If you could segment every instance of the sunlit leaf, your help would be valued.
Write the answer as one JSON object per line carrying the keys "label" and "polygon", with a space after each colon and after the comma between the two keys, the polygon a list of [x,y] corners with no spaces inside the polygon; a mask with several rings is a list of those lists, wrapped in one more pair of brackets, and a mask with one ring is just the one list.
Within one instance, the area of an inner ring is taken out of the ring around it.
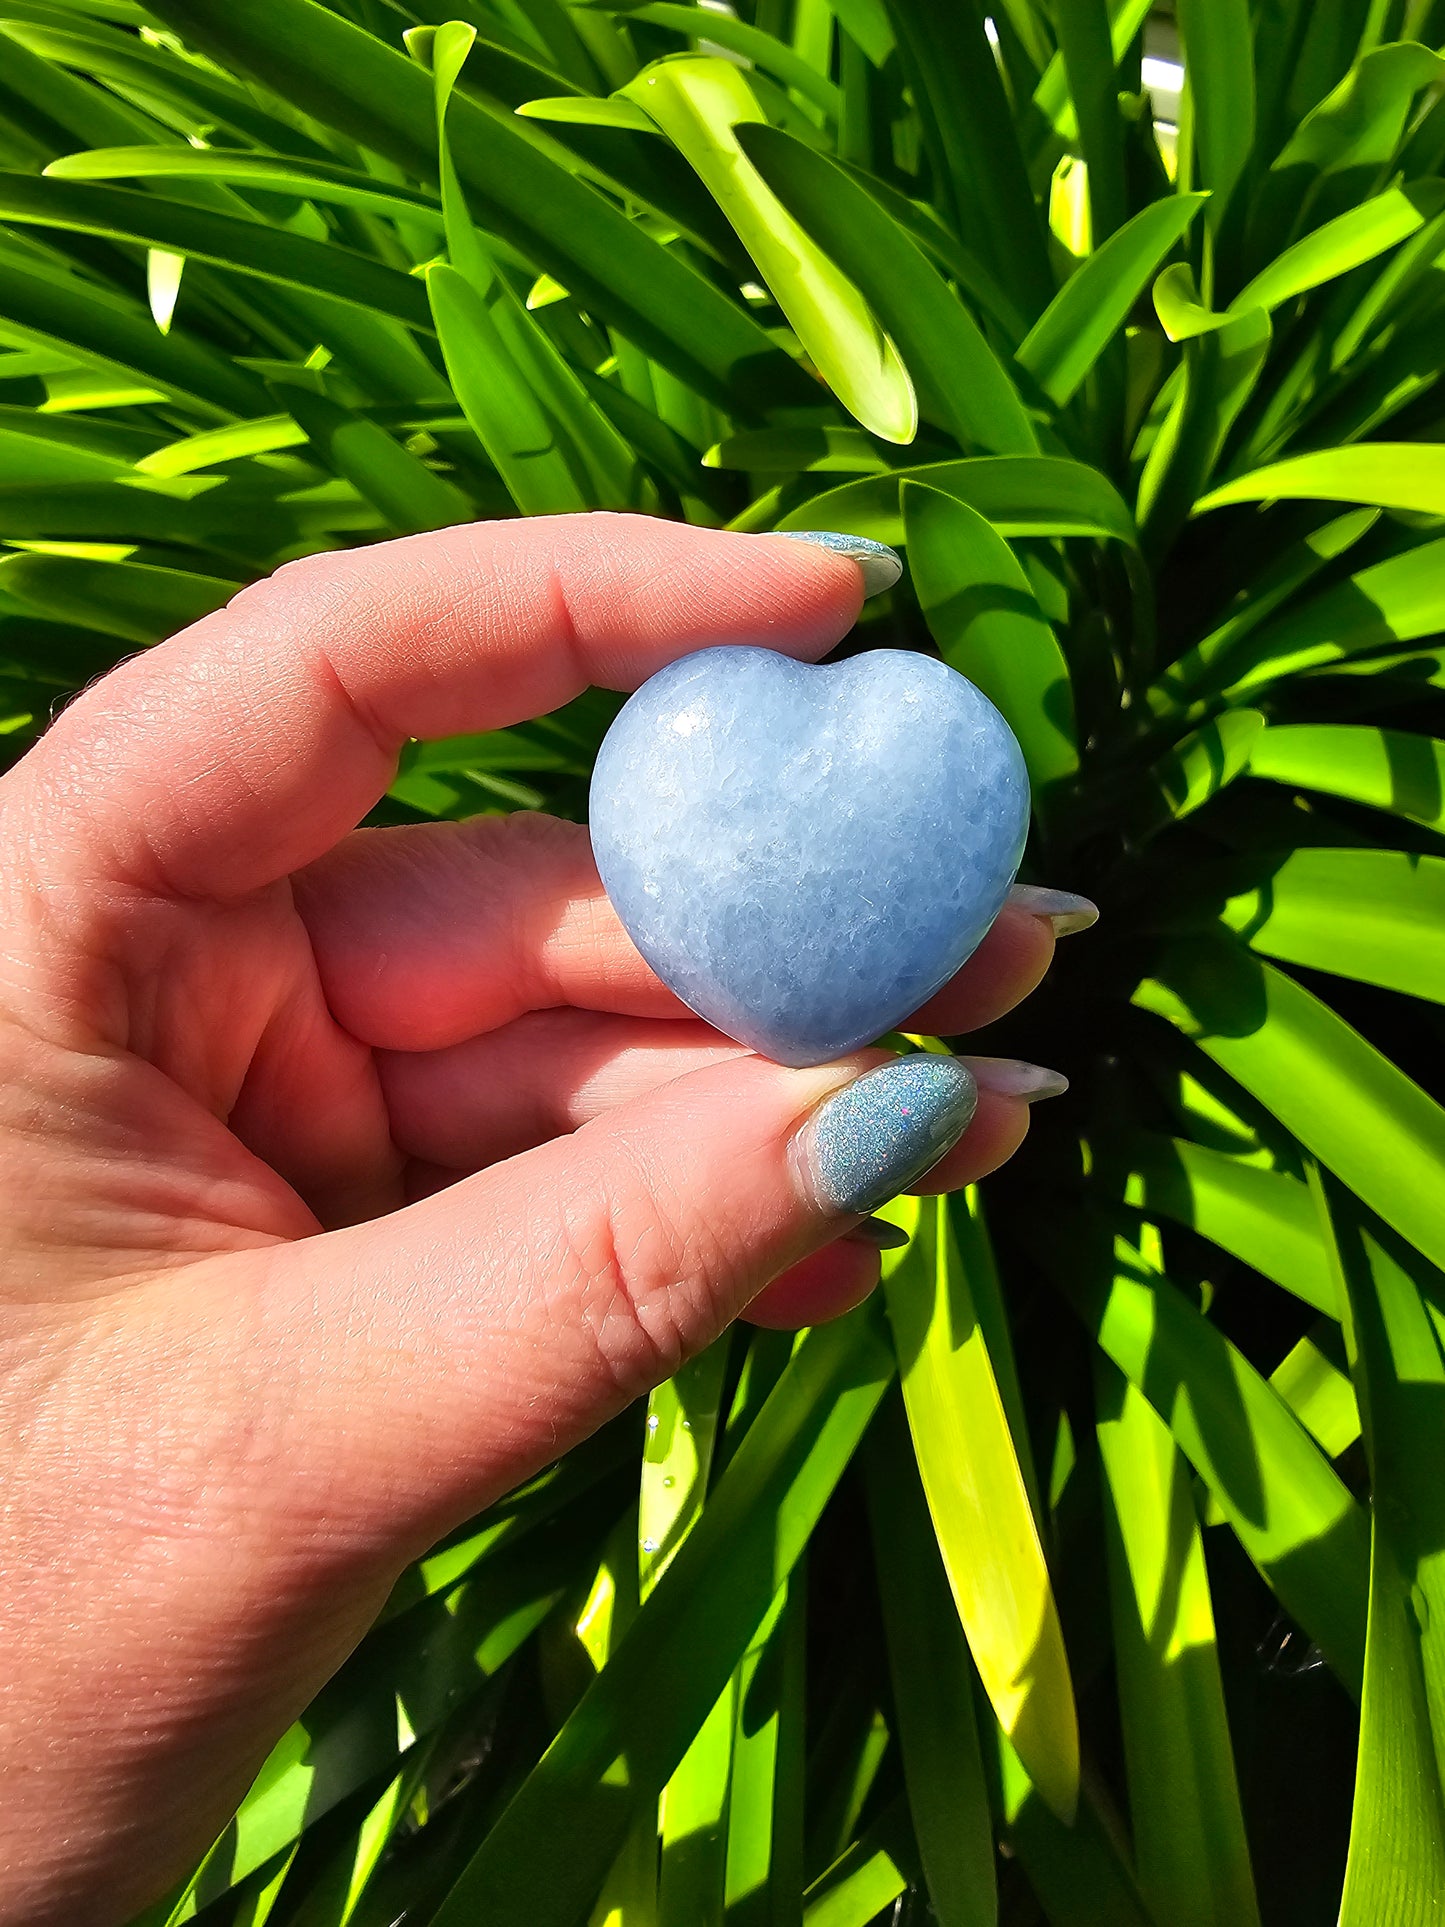
{"label": "sunlit leaf", "polygon": [[951,1588],[981,1678],[1003,1726],[1043,1797],[1065,1819],[1073,1814],[1078,1792],[1078,1736],[1071,1679],[1043,1551],[982,1331],[943,1201],[898,1201],[888,1211],[913,1234],[911,1244],[885,1270],[885,1293],[918,1466]]}
{"label": "sunlit leaf", "polygon": [[1185,1461],[1146,1398],[1110,1366],[1099,1365],[1098,1430],[1109,1532],[1110,1584],[1134,1845],[1141,1889],[1155,1916],[1188,1927],[1209,1927],[1221,1920],[1257,1924],[1259,1915],[1226,1715],[1208,1576]]}
{"label": "sunlit leaf", "polygon": [[1141,986],[1137,999],[1180,1025],[1202,1049],[1258,1098],[1339,1178],[1432,1260],[1445,1259],[1445,1196],[1437,1180],[1445,1155],[1445,1112],[1425,1091],[1319,999],[1278,969],[1255,959],[1231,937],[1207,935],[1169,946],[1156,963],[1156,981]]}
{"label": "sunlit leaf", "polygon": [[911,576],[929,631],[944,660],[975,683],[995,703],[1020,740],[1036,794],[1077,768],[1072,698],[1066,661],[1016,558],[990,523],[964,502],[915,482],[904,482],[902,495]]}
{"label": "sunlit leaf", "polygon": [[1441,1396],[1445,1396],[1445,1307],[1440,1297],[1441,1276],[1398,1245],[1328,1178],[1316,1179],[1316,1192],[1335,1263],[1375,1496],[1370,1601],[1359,1754],[1349,1855],[1340,1919],[1348,1927],[1379,1920],[1426,1922],[1445,1900],[1445,1541],[1439,1483],[1431,1476]]}
{"label": "sunlit leaf", "polygon": [[1359,725],[1280,725],[1274,725],[1255,739],[1250,751],[1250,775],[1342,797],[1445,830],[1445,747],[1429,736]]}
{"label": "sunlit leaf", "polygon": [[909,442],[916,431],[917,415],[911,383],[893,345],[856,290],[790,216],[747,157],[734,130],[738,123],[763,120],[762,112],[741,73],[727,63],[681,56],[657,63],[628,85],[628,95],[668,134],[718,200],[825,380],[860,423],[890,442]]}

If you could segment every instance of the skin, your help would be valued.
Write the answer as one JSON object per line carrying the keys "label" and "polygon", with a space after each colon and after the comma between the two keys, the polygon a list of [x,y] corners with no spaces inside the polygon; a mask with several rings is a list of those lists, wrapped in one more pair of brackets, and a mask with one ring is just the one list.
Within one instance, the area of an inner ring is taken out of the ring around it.
{"label": "skin", "polygon": [[[385,790],[404,740],[488,729],[553,710],[589,683],[630,690],[668,659],[710,642],[760,641],[804,659],[822,656],[856,619],[863,587],[854,563],[808,545],[620,517],[570,517],[461,528],[290,565],[171,641],[124,664],[71,705],[0,787],[0,1466],[7,1573],[0,1595],[0,1918],[9,1923],[119,1923],[168,1887],[211,1841],[276,1738],[353,1648],[408,1561],[669,1374],[739,1315],[790,1325],[837,1315],[873,1288],[880,1260],[815,1201],[793,1139],[818,1102],[880,1057],[788,1071],[743,1051],[690,1015],[645,966],[608,908],[583,828],[536,816],[367,832],[353,827]],[[964,971],[915,1021],[950,1035],[1003,1013],[1040,981],[1054,942],[1044,919],[1007,911]],[[1027,1106],[985,1093],[968,1135],[919,1188],[955,1188],[993,1169],[1024,1137]]]}

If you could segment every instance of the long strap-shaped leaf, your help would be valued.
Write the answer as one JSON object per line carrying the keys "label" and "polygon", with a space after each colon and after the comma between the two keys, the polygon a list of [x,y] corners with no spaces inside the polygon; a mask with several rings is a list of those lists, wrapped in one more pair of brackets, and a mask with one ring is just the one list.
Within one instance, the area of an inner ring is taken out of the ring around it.
{"label": "long strap-shaped leaf", "polygon": [[[496,231],[691,385],[749,415],[773,394],[807,400],[808,385],[752,319],[589,188],[549,160],[527,138],[470,100],[458,99],[449,127],[459,177]],[[160,0],[152,12],[222,64],[250,74],[316,118],[397,162],[422,181],[436,178],[431,79],[408,59],[312,0],[252,0],[243,8],[224,0]]]}
{"label": "long strap-shaped leaf", "polygon": [[35,272],[15,259],[0,259],[0,306],[9,324],[74,351],[80,362],[128,371],[183,401],[210,420],[235,415],[253,417],[267,411],[268,399],[264,386],[250,373],[206,345],[181,334],[161,335],[146,310],[70,275]]}
{"label": "long strap-shaped leaf", "polygon": [[1116,1147],[1129,1168],[1124,1200],[1154,1216],[1160,1214],[1187,1225],[1327,1315],[1339,1316],[1335,1290],[1309,1194],[1300,1180],[1189,1141],[1140,1132]]}
{"label": "long strap-shaped leaf", "polygon": [[[730,1345],[726,1339],[715,1344],[650,1394],[639,1492],[638,1551],[644,1597],[648,1596],[702,1513],[718,1430],[719,1406]],[[721,1913],[724,1894],[725,1819],[736,1707],[736,1675],[715,1704],[663,1792],[657,1908],[659,1927],[694,1919],[701,1924]]]}
{"label": "long strap-shaped leaf", "polygon": [[1158,1272],[1145,1232],[1113,1233],[1107,1223],[1080,1217],[1068,1247],[1035,1236],[1036,1256],[1072,1301],[1108,1356],[1151,1402],[1212,1494],[1242,1545],[1285,1607],[1310,1634],[1346,1687],[1358,1693],[1364,1645],[1368,1555],[1368,1521],[1331,1465],[1273,1388],[1228,1339]]}
{"label": "long strap-shaped leaf", "polygon": [[1227,901],[1221,919],[1264,955],[1445,1003],[1445,859],[1391,850],[1306,847],[1275,864],[1258,885]]}
{"label": "long strap-shaped leaf", "polygon": [[321,242],[268,225],[130,190],[50,178],[0,173],[0,212],[5,218],[136,240],[312,291],[325,293],[421,328],[430,326],[424,293],[411,276],[333,242]]}
{"label": "long strap-shaped leaf", "polygon": [[1128,509],[1110,482],[1094,468],[1063,458],[1042,455],[985,457],[906,468],[832,489],[782,518],[782,529],[824,526],[872,536],[896,545],[907,540],[899,486],[905,479],[922,482],[964,502],[988,519],[1001,536],[1093,536],[1134,544],[1138,536]]}
{"label": "long strap-shaped leaf", "polygon": [[1240,477],[1212,491],[1196,505],[1196,513],[1235,503],[1281,499],[1308,499],[1358,503],[1437,516],[1445,514],[1445,444],[1423,442],[1403,443],[1372,442],[1290,458]]}
{"label": "long strap-shaped leaf", "polygon": [[1078,1797],[1078,1730],[1071,1679],[1049,1576],[1017,1453],[943,1198],[895,1200],[887,1214],[914,1234],[908,1248],[885,1266],[884,1288],[918,1466],[958,1611],[986,1691],[1041,1797],[1064,1819],[1073,1815]]}
{"label": "long strap-shaped leaf", "polygon": [[991,1927],[998,1917],[993,1838],[974,1707],[974,1676],[914,1461],[905,1412],[892,1394],[870,1434],[864,1457],[870,1520],[909,1805],[933,1911],[944,1927]]}
{"label": "long strap-shaped leaf", "polygon": [[1360,802],[1445,832],[1445,744],[1427,735],[1362,725],[1272,725],[1255,741],[1250,754],[1250,775]]}
{"label": "long strap-shaped leaf", "polygon": [[1426,1927],[1445,1913],[1445,1503],[1438,1464],[1441,1414],[1445,1406],[1445,1280],[1395,1243],[1336,1183],[1318,1173],[1315,1189],[1348,1315],[1346,1327],[1372,1477],[1373,1525],[1371,1584],[1360,1741],[1341,1927]]}
{"label": "long strap-shaped leaf", "polygon": [[943,9],[933,0],[886,0],[941,194],[946,198],[956,230],[972,221],[978,224],[980,251],[1030,319],[1041,313],[1054,292],[1039,211],[1035,202],[998,68],[985,31],[984,11],[978,0],[961,0]]}
{"label": "long strap-shaped leaf", "polygon": [[760,171],[805,229],[858,285],[897,344],[920,392],[926,415],[951,431],[964,447],[997,454],[1035,452],[1039,438],[1009,376],[972,316],[919,246],[859,179],[824,155],[774,128],[750,127],[739,137]]}
{"label": "long strap-shaped leaf", "polygon": [[449,128],[455,87],[476,37],[470,27],[453,21],[424,38],[420,29],[407,37],[414,55],[429,54],[434,78],[443,215],[450,263],[467,284],[467,294],[441,276],[442,295],[438,297],[434,271],[427,281],[453,384],[481,440],[520,507],[529,512],[628,507],[637,503],[631,450],[592,402],[574,370],[504,280],[481,233],[474,226],[453,160]]}
{"label": "long strap-shaped leaf", "polygon": [[0,590],[48,616],[81,623],[113,636],[140,643],[154,643],[225,604],[240,589],[240,582],[128,561],[103,561],[69,556],[19,553],[0,559]]}
{"label": "long strap-shaped leaf", "polygon": [[1156,962],[1156,979],[1141,986],[1135,1000],[1169,1017],[1279,1118],[1294,1135],[1373,1209],[1435,1263],[1445,1264],[1445,1110],[1337,1014],[1286,974],[1252,957],[1232,936],[1206,934],[1170,945]]}
{"label": "long strap-shaped leaf", "polygon": [[1176,1927],[1258,1927],[1259,1917],[1222,1688],[1208,1576],[1187,1466],[1164,1424],[1141,1393],[1101,1359],[1097,1371],[1098,1436],[1103,1469],[1115,1650],[1137,1869],[1142,1891],[1158,1919]]}
{"label": "long strap-shaped leaf", "polygon": [[492,1927],[571,1927],[592,1899],[640,1804],[653,1802],[724,1686],[800,1556],[894,1369],[871,1307],[813,1331],[800,1347],[727,1468],[700,1520],[619,1646],[434,1916],[435,1927],[470,1927],[481,1914]]}
{"label": "long strap-shaped leaf", "polygon": [[963,502],[913,481],[902,485],[911,577],[926,622],[944,660],[975,683],[1008,720],[1024,752],[1037,808],[1050,783],[1073,773],[1078,767],[1068,666],[1062,651],[1033,594],[1023,568],[992,524]]}
{"label": "long strap-shaped leaf", "polygon": [[1229,214],[1231,197],[1247,165],[1254,132],[1255,80],[1251,51],[1252,29],[1247,0],[1179,0],[1177,17],[1184,53],[1190,122],[1198,169],[1190,184],[1209,190],[1212,197],[1207,218],[1217,236]]}
{"label": "long strap-shaped leaf", "polygon": [[1238,662],[1246,668],[1254,659],[1245,645],[1271,614],[1365,535],[1379,521],[1378,510],[1355,510],[1331,520],[1281,550],[1265,570],[1256,576],[1222,623],[1168,668],[1149,692],[1149,705],[1158,714],[1171,715],[1195,699],[1228,686]]}
{"label": "long strap-shaped leaf", "polygon": [[830,389],[862,425],[889,442],[909,443],[917,430],[917,405],[909,376],[895,346],[852,281],[805,232],[765,182],[739,142],[737,125],[764,120],[762,109],[742,72],[726,60],[676,55],[647,67],[623,92],[665,132],[718,201]]}
{"label": "long strap-shaped leaf", "polygon": [[1107,345],[1124,326],[1143,291],[1187,229],[1208,196],[1180,194],[1148,205],[1091,253],[1060,290],[1018,348],[1016,359],[1051,400],[1061,407],[1071,399]]}

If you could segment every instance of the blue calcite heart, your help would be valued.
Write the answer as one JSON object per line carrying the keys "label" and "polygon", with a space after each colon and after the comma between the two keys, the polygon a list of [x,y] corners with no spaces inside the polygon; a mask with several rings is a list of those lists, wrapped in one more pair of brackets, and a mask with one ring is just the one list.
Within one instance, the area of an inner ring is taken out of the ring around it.
{"label": "blue calcite heart", "polygon": [[939,661],[914,653],[875,650],[831,666],[804,665],[762,647],[722,646],[694,653],[657,672],[621,709],[600,749],[591,786],[591,834],[602,881],[625,928],[658,975],[697,1013],[733,1038],[788,1066],[826,1063],[893,1028],[947,981],[980,942],[1005,899],[1023,852],[1030,807],[1027,774],[1018,743],[999,712],[971,683]]}

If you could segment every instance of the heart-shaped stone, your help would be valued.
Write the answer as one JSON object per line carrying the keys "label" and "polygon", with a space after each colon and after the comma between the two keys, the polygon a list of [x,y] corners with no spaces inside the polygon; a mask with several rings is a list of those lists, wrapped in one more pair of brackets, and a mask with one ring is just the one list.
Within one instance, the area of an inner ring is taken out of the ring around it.
{"label": "heart-shaped stone", "polygon": [[1002,905],[1023,853],[1029,810],[1028,778],[1018,743],[997,709],[965,678],[937,660],[905,651],[874,651],[828,667],[802,664],[764,648],[720,645],[677,660],[653,676],[621,709],[600,749],[591,786],[591,834],[602,881],[625,928],[658,975],[699,1015],[733,1038],[786,1065],[826,1063],[893,1028],[947,981],[980,942]]}

